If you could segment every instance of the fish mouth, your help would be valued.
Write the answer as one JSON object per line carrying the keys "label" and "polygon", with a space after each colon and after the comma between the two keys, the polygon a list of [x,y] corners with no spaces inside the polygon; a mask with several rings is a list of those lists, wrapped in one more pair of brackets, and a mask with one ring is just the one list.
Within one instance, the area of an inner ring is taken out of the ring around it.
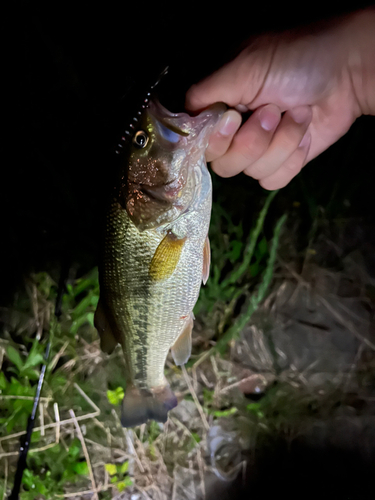
{"label": "fish mouth", "polygon": [[191,136],[193,140],[204,131],[203,135],[208,137],[212,129],[219,120],[227,108],[226,104],[220,103],[216,103],[202,111],[198,115],[192,116],[185,112],[179,113],[175,113],[171,112],[162,105],[159,100],[155,98],[150,103],[149,112],[152,116],[166,127],[184,137]]}
{"label": "fish mouth", "polygon": [[150,199],[161,203],[167,205],[172,201],[172,199],[166,195],[166,193],[161,189],[163,188],[152,188],[141,186],[140,189],[143,193],[147,195]]}
{"label": "fish mouth", "polygon": [[158,186],[141,185],[139,189],[149,197],[149,198],[162,203],[167,204],[173,203],[175,201],[179,198],[182,187],[181,183],[178,179],[170,182],[170,183]]}

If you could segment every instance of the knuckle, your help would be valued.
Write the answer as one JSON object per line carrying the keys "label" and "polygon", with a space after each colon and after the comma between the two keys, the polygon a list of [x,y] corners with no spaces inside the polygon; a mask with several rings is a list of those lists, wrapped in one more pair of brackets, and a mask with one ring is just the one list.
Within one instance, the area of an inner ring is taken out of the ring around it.
{"label": "knuckle", "polygon": [[262,166],[259,162],[257,162],[252,165],[246,168],[244,171],[245,174],[257,180],[259,180],[265,177],[264,167],[263,169]]}

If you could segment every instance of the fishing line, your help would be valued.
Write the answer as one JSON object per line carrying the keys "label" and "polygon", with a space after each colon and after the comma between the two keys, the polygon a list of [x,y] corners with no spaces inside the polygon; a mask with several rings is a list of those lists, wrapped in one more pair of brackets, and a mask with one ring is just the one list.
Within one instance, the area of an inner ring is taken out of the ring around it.
{"label": "fishing line", "polygon": [[19,494],[22,482],[23,474],[27,466],[27,457],[31,440],[31,436],[34,428],[36,415],[44,382],[45,375],[53,338],[54,330],[61,317],[61,309],[63,297],[66,290],[66,284],[70,266],[69,267],[65,261],[62,268],[55,305],[55,312],[54,310],[55,321],[52,321],[49,334],[49,339],[47,343],[44,355],[44,361],[41,369],[33,404],[32,412],[29,417],[25,435],[21,437],[21,441],[19,451],[19,456],[16,469],[13,488],[8,500],[19,500]]}

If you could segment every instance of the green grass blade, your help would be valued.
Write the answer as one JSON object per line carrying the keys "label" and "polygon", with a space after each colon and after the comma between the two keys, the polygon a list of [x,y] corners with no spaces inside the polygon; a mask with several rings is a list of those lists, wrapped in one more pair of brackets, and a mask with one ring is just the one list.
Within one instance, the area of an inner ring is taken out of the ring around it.
{"label": "green grass blade", "polygon": [[260,234],[263,228],[265,218],[267,214],[270,205],[279,190],[274,190],[276,191],[271,191],[267,197],[263,207],[259,214],[256,224],[250,235],[250,239],[248,244],[244,252],[244,257],[242,262],[238,268],[232,272],[230,276],[222,282],[221,286],[224,287],[236,283],[247,270],[248,269],[253,256],[256,245]]}
{"label": "green grass blade", "polygon": [[275,228],[266,269],[264,273],[262,281],[257,292],[251,298],[247,309],[227,331],[217,343],[213,349],[222,352],[224,351],[230,341],[234,338],[236,338],[245,327],[253,314],[257,309],[259,305],[265,297],[272,279],[277,250],[282,227],[287,217],[285,213],[278,221]]}

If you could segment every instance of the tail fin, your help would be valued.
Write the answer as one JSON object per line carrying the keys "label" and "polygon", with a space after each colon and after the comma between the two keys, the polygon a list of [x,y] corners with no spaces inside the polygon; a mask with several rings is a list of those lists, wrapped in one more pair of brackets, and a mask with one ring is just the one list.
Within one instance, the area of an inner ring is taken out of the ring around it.
{"label": "tail fin", "polygon": [[168,412],[177,405],[177,398],[168,385],[162,388],[149,393],[145,393],[134,386],[127,388],[122,405],[122,409],[121,422],[124,427],[131,427],[143,424],[150,419],[165,423],[168,417]]}

